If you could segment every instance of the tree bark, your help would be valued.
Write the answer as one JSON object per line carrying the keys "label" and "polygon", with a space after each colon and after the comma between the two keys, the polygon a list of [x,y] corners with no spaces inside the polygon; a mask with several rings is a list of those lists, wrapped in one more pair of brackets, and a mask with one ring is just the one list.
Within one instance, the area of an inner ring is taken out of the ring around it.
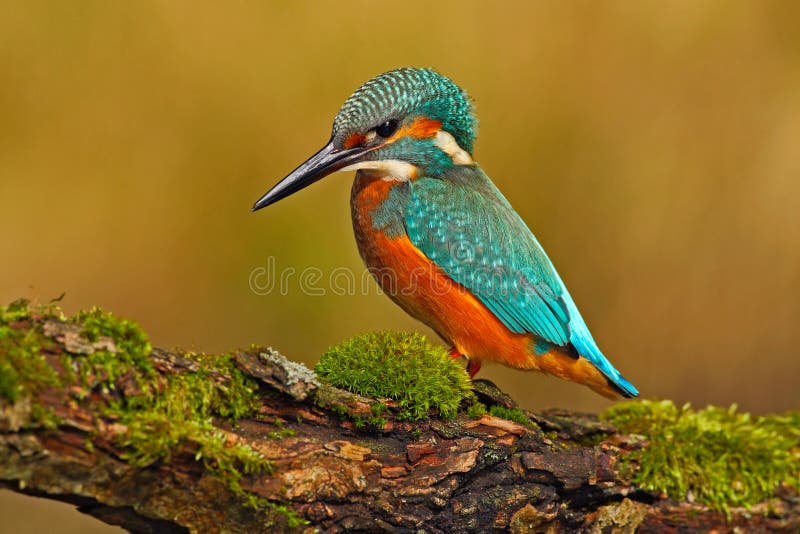
{"label": "tree bark", "polygon": [[[389,408],[382,428],[358,424],[374,415],[374,401],[319,383],[313,373],[269,349],[255,349],[232,353],[238,368],[259,383],[257,415],[234,422],[219,417],[214,423],[229,444],[246,444],[271,461],[272,471],[244,475],[238,492],[207,468],[189,443],[160,461],[143,466],[128,461],[118,437],[124,430],[104,409],[112,397],[135,394],[124,375],[107,391],[91,390],[76,396],[75,386],[52,386],[12,403],[0,403],[0,484],[15,491],[70,502],[87,514],[135,532],[357,531],[362,532],[594,532],[800,531],[800,503],[788,490],[768,505],[730,510],[730,517],[695,503],[674,501],[631,485],[631,471],[619,459],[634,449],[648,445],[635,437],[622,435],[595,416],[554,410],[527,414],[536,425],[524,425],[488,415],[473,420],[464,413],[449,421],[433,418],[418,422],[397,421]],[[37,329],[53,341],[39,348],[48,363],[62,376],[60,354],[104,342],[83,340],[80,327],[47,317],[33,318],[11,326],[17,329]],[[197,372],[199,363],[178,352],[155,349],[149,354],[159,375]],[[296,527],[273,513],[268,525],[257,508],[242,505],[250,495],[283,506],[308,523]],[[485,402],[514,408],[516,403],[487,381],[475,381],[477,395]],[[57,425],[35,424],[32,407],[40,405],[57,416]]]}

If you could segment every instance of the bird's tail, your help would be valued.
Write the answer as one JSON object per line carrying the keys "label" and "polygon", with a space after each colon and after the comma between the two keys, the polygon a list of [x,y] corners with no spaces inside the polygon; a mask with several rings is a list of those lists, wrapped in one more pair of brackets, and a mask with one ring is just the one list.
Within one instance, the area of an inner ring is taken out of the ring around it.
{"label": "bird's tail", "polygon": [[631,398],[638,397],[639,393],[633,384],[623,377],[620,373],[608,360],[594,343],[588,346],[581,346],[573,345],[581,356],[578,360],[593,368],[601,383],[594,386],[595,380],[591,383],[587,383],[592,389],[605,396],[613,399],[622,396],[626,398]]}
{"label": "bird's tail", "polygon": [[[571,299],[566,303],[570,309],[571,320],[570,325],[570,343],[579,354],[589,363],[607,380],[605,387],[597,388],[591,385],[592,389],[607,397],[616,398],[620,395],[627,398],[639,397],[639,391],[627,380],[619,372],[603,354],[597,345],[574,304]],[[607,390],[614,391],[610,395],[606,394]]]}
{"label": "bird's tail", "polygon": [[[638,397],[639,393],[635,386],[621,375],[619,371],[615,368],[595,345],[591,347],[575,347],[581,356],[579,359],[595,369],[597,375],[601,375],[605,384],[599,385],[599,387],[589,384],[592,389],[605,396],[611,398],[618,398],[620,395],[626,398],[631,398]],[[613,391],[610,396],[603,392],[608,390]]]}
{"label": "bird's tail", "polygon": [[625,398],[634,398],[639,396],[639,393],[635,386],[626,379],[617,371],[614,379],[607,377],[609,385],[611,386]]}
{"label": "bird's tail", "polygon": [[621,397],[631,398],[638,396],[638,392],[634,386],[617,372],[609,363],[608,366],[614,374],[605,371],[586,357],[561,348],[556,348],[535,357],[537,368],[545,373],[585,385],[601,395],[612,400]]}

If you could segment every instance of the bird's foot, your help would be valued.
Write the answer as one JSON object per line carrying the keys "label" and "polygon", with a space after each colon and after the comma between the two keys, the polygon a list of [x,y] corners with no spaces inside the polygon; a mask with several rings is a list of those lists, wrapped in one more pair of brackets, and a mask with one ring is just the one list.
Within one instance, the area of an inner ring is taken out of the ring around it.
{"label": "bird's foot", "polygon": [[[476,375],[481,367],[481,361],[477,360],[469,359],[467,356],[468,362],[466,369],[472,379]],[[452,347],[449,352],[450,357],[454,359],[462,356],[466,356],[462,354],[454,347]]]}
{"label": "bird's foot", "polygon": [[466,369],[472,379],[477,374],[481,367],[481,360],[476,360],[470,359],[468,362],[467,369]]}

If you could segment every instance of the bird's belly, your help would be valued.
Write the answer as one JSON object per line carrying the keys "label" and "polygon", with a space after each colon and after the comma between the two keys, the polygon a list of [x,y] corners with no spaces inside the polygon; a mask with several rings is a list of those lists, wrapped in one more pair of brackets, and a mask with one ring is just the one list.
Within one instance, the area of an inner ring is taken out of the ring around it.
{"label": "bird's belly", "polygon": [[539,367],[532,351],[534,337],[530,334],[514,334],[484,305],[468,289],[454,281],[411,242],[404,231],[388,233],[380,229],[375,229],[371,214],[387,196],[394,184],[383,180],[361,181],[357,178],[351,199],[354,230],[360,254],[371,273],[385,293],[408,313],[429,326],[461,353],[473,359],[495,361],[518,368],[535,369]]}

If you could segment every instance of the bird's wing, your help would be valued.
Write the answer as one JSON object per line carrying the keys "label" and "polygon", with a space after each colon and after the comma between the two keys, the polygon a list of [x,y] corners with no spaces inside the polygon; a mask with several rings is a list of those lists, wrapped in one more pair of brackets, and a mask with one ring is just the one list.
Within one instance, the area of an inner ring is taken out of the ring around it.
{"label": "bird's wing", "polygon": [[502,195],[481,172],[474,176],[475,182],[422,178],[414,181],[405,219],[406,230],[412,243],[454,280],[469,289],[514,333],[531,333],[551,343],[562,346],[570,342],[570,309],[564,297],[566,290],[546,254],[525,224]]}
{"label": "bird's wing", "polygon": [[502,321],[505,326],[515,333],[531,333],[546,342],[560,346],[570,346],[598,368],[626,397],[638,396],[637,389],[620,374],[601,352],[566,288],[543,249],[524,222],[485,174],[477,167],[461,168],[442,179],[420,178],[412,182],[404,216],[406,231],[412,243],[456,282],[467,288]]}

